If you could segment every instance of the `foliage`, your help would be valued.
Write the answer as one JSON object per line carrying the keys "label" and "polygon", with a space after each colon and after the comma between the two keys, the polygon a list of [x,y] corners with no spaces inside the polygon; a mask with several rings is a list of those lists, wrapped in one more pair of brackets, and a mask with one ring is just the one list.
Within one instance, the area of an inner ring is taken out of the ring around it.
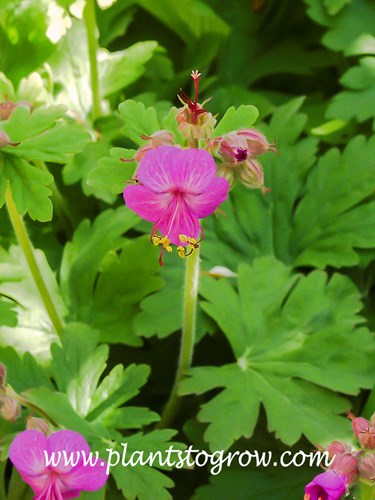
{"label": "foliage", "polygon": [[[0,420],[0,499],[20,498],[24,493],[22,480],[6,463],[8,446],[30,416],[43,417],[53,429],[68,428],[83,434],[105,460],[110,447],[121,453],[126,441],[129,451],[162,452],[191,445],[209,452],[220,450],[305,450],[350,436],[350,425],[344,414],[349,410],[371,417],[375,383],[374,356],[375,213],[374,178],[375,137],[375,8],[372,0],[232,0],[158,0],[86,0],[2,0],[0,10],[0,363],[6,366],[6,385],[22,402],[22,417],[14,421]],[[217,120],[211,139],[254,125],[278,148],[278,155],[267,152],[260,158],[265,171],[266,194],[236,184],[219,212],[202,221],[204,233],[194,362],[181,386],[182,410],[169,430],[157,427],[174,378],[183,319],[181,313],[184,290],[183,264],[174,253],[165,255],[163,268],[158,265],[158,252],[149,240],[151,226],[124,206],[121,193],[137,172],[136,151],[149,143],[147,137],[161,130],[171,130],[176,144],[186,147],[186,140],[176,124],[177,94],[182,87],[191,96],[189,74],[194,68],[202,73],[199,101]],[[119,464],[112,468],[106,491],[83,494],[82,498],[168,499],[301,498],[304,484],[314,475],[314,469],[226,467],[218,476],[209,477],[209,468],[177,471],[163,465],[124,467]],[[15,237],[9,218],[9,193],[35,247],[33,253],[50,297],[63,324],[62,333],[56,330],[21,244]],[[87,7],[95,3],[97,31],[97,90],[93,82]],[[218,274],[217,265],[229,269],[229,278]]]}

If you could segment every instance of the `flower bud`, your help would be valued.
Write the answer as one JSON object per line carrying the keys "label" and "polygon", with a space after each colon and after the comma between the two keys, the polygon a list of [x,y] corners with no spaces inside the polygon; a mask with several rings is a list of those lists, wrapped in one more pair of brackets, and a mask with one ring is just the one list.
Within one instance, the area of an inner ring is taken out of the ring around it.
{"label": "flower bud", "polygon": [[44,435],[49,436],[50,432],[50,428],[49,423],[45,420],[44,419],[30,416],[27,420],[26,427],[27,430],[37,430],[43,433]]}
{"label": "flower bud", "polygon": [[329,455],[330,458],[337,457],[343,454],[351,451],[351,447],[347,444],[339,441],[334,441],[328,445],[326,449],[328,451]]}
{"label": "flower bud", "polygon": [[258,156],[268,151],[278,152],[274,144],[271,144],[267,141],[266,137],[257,130],[252,128],[248,128],[237,131],[237,135],[241,138],[245,139],[246,143],[246,147],[250,156]]}
{"label": "flower bud", "polygon": [[17,102],[13,102],[9,100],[5,96],[5,101],[0,103],[0,121],[4,121],[9,119],[12,114],[14,110],[14,109],[20,106],[28,107],[30,109],[32,108],[32,104],[30,102],[22,100]]}
{"label": "flower bud", "polygon": [[333,463],[329,468],[338,474],[346,478],[349,486],[354,483],[357,479],[359,474],[358,469],[358,459],[360,452],[355,452],[353,453],[349,452],[337,455]]}
{"label": "flower bud", "polygon": [[368,480],[375,481],[375,454],[373,453],[368,453],[360,457],[359,463],[358,465],[359,473],[361,477]]}
{"label": "flower bud", "polygon": [[14,399],[8,396],[2,395],[0,402],[0,413],[3,418],[8,421],[13,421],[17,419],[21,414],[21,407],[19,403]]}
{"label": "flower bud", "polygon": [[349,414],[349,418],[351,418],[353,430],[356,437],[362,446],[366,449],[375,449],[375,426],[372,425],[370,421],[362,417],[355,417],[351,414]]}

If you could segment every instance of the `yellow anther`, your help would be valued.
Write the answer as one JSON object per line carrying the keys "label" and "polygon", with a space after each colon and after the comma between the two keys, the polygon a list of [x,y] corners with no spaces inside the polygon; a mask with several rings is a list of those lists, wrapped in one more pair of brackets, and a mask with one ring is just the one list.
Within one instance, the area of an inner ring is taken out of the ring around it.
{"label": "yellow anther", "polygon": [[180,234],[179,237],[180,241],[184,243],[188,242],[189,238],[185,235],[184,234]]}
{"label": "yellow anther", "polygon": [[178,254],[180,258],[185,258],[186,256],[185,252],[185,248],[182,246],[178,246],[177,248]]}
{"label": "yellow anther", "polygon": [[160,244],[161,242],[161,240],[159,236],[152,236],[152,240],[151,238],[153,244],[156,246]]}
{"label": "yellow anther", "polygon": [[173,250],[171,246],[169,244],[168,246],[164,246],[164,248],[165,248],[167,252],[171,253]]}

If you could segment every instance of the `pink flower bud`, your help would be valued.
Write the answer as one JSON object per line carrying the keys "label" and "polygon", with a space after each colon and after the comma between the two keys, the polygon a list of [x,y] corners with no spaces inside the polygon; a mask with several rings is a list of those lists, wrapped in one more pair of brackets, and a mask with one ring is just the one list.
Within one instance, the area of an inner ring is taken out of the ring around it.
{"label": "pink flower bud", "polygon": [[334,441],[327,446],[326,450],[328,451],[330,458],[336,457],[343,454],[351,451],[351,447],[347,444],[339,441]]}
{"label": "pink flower bud", "polygon": [[3,418],[8,421],[13,421],[20,417],[21,411],[21,407],[19,403],[14,399],[8,396],[2,396],[0,402],[0,413]]}
{"label": "pink flower bud", "polygon": [[27,420],[26,427],[27,430],[36,430],[41,432],[46,436],[48,437],[50,433],[50,427],[49,423],[45,420],[41,418],[33,417],[29,416]]}
{"label": "pink flower bud", "polygon": [[270,144],[267,140],[266,137],[257,130],[252,128],[248,128],[237,131],[238,136],[245,139],[247,148],[249,155],[254,156],[258,156],[268,151],[272,151],[276,153],[278,152],[274,144]]}
{"label": "pink flower bud", "polygon": [[1,103],[0,104],[0,121],[4,121],[9,119],[13,112],[16,107],[23,106],[27,107],[30,109],[32,108],[32,104],[30,102],[22,100],[15,103],[9,100],[5,96],[5,101]]}
{"label": "pink flower bud", "polygon": [[360,452],[347,452],[336,456],[336,457],[333,463],[329,468],[338,474],[346,478],[348,485],[353,484],[357,479],[359,474],[358,469],[358,459]]}
{"label": "pink flower bud", "polygon": [[375,449],[375,426],[372,425],[370,421],[362,417],[355,417],[351,414],[348,414],[349,418],[351,418],[353,430],[356,437],[362,446],[367,449]]}
{"label": "pink flower bud", "polygon": [[361,455],[358,466],[359,472],[361,477],[368,480],[375,481],[375,454],[371,453],[368,453],[362,456]]}

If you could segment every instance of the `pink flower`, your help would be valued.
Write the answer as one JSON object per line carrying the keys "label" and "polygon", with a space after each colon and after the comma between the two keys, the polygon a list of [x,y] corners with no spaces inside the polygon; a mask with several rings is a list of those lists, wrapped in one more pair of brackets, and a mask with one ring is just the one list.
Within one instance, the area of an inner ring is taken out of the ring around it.
{"label": "pink flower", "polygon": [[[34,500],[63,500],[78,497],[81,491],[93,491],[102,488],[107,481],[106,464],[103,460],[98,460],[95,466],[88,465],[84,466],[82,456],[84,451],[86,458],[90,453],[89,446],[83,437],[78,433],[68,430],[57,431],[47,438],[42,432],[35,430],[26,430],[16,436],[9,449],[9,457],[15,467],[19,472],[24,482],[30,485],[35,494]],[[59,452],[66,452],[68,457],[79,458],[77,465],[65,465],[63,453],[60,460],[56,459],[57,465],[46,465],[46,458],[51,458],[51,454],[55,451],[55,458]],[[91,458],[95,461],[95,455]]]}
{"label": "pink flower", "polygon": [[375,427],[372,422],[362,417],[356,417],[351,413],[349,413],[348,416],[352,421],[352,425],[354,433],[356,437],[362,446],[367,449],[375,449]]}
{"label": "pink flower", "polygon": [[[141,135],[141,139],[149,141],[141,147],[139,149],[136,153],[133,158],[129,159],[124,158],[120,158],[121,161],[126,162],[130,162],[134,161],[139,162],[145,155],[149,150],[157,148],[159,146],[174,145],[174,136],[172,132],[165,130],[160,130],[149,136],[145,135]],[[136,175],[133,176],[136,178]]]}
{"label": "pink flower", "polygon": [[152,240],[155,245],[162,243],[161,257],[164,250],[172,251],[170,244],[179,245],[179,255],[182,256],[181,248],[190,244],[197,245],[196,239],[201,231],[199,220],[211,214],[227,197],[229,185],[225,179],[217,177],[215,161],[207,151],[195,149],[180,149],[176,147],[161,146],[148,152],[140,162],[137,173],[138,184],[127,186],[124,191],[124,198],[127,206],[144,219],[154,223],[152,231]]}
{"label": "pink flower", "polygon": [[304,500],[339,500],[347,489],[347,482],[346,477],[338,474],[330,470],[316,476],[305,488]]}

